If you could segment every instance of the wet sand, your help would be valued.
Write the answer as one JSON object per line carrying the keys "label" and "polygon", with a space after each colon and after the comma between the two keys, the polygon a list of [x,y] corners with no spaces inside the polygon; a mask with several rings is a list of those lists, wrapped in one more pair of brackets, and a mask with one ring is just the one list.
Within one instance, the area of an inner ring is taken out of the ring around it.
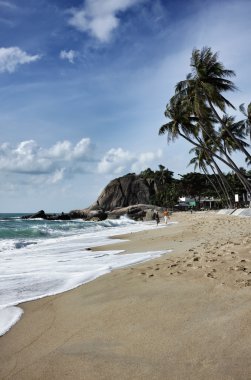
{"label": "wet sand", "polygon": [[172,253],[165,254],[160,258],[116,271],[68,292],[21,305],[24,310],[24,316],[7,334],[0,338],[0,379],[74,379],[99,380],[136,379],[181,380],[185,379],[244,380],[251,379],[251,219],[208,213],[176,213],[170,219],[179,222],[162,228],[123,236],[126,241],[96,250],[123,249],[129,252],[155,251],[173,249]]}

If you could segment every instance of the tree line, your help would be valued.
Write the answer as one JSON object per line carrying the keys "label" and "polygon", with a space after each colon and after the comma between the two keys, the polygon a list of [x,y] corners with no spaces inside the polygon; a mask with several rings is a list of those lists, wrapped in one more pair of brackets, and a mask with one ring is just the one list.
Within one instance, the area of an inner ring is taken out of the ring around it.
{"label": "tree line", "polygon": [[[149,168],[141,172],[140,176],[146,180],[150,184],[152,183],[155,187],[154,195],[150,198],[150,203],[163,207],[173,208],[177,203],[180,197],[186,196],[196,199],[199,205],[201,199],[205,197],[217,199],[218,201],[218,207],[229,207],[229,198],[219,185],[223,176],[231,189],[232,193],[231,193],[233,205],[231,205],[231,209],[234,204],[234,194],[240,194],[240,207],[246,203],[243,198],[243,193],[245,198],[246,196],[245,189],[237,176],[233,171],[219,175],[215,173],[210,174],[208,173],[190,172],[179,176],[179,179],[174,178],[174,173],[162,165],[159,165],[159,170],[154,171]],[[247,171],[243,168],[239,168],[243,175],[247,177],[251,176],[251,171]]]}

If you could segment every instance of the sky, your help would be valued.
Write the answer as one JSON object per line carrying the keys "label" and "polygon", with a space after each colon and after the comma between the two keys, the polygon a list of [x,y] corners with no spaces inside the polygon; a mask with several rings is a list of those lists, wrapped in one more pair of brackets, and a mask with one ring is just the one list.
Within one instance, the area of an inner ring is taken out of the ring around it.
{"label": "sky", "polygon": [[[0,172],[1,176],[0,195],[0,212],[35,212],[43,208],[46,212],[59,212],[88,207],[92,204],[111,179],[133,172],[137,173],[149,167],[156,171],[160,163],[173,172],[175,177],[193,170],[188,164],[191,158],[188,153],[191,147],[181,140],[167,145],[166,136],[158,136],[158,130],[167,120],[164,116],[165,107],[174,92],[175,84],[186,77],[190,70],[190,58],[193,49],[209,45],[226,67],[236,72],[235,83],[239,90],[226,96],[238,107],[242,103],[248,104],[250,100],[251,77],[250,72],[251,50],[251,0],[51,0],[0,0]],[[235,156],[240,166],[243,162],[241,156]],[[236,112],[237,119],[241,116]]]}

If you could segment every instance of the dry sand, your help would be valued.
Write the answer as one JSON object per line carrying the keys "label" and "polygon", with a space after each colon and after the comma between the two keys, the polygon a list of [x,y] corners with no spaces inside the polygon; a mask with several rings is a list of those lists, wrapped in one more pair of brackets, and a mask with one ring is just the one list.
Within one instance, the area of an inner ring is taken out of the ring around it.
{"label": "dry sand", "polygon": [[121,380],[125,379],[168,380],[198,379],[229,380],[247,380],[251,378],[251,218],[232,217],[210,213],[176,213],[171,220],[180,222],[163,228],[125,236],[129,241],[106,247],[124,249],[130,252],[173,249],[172,253],[136,266],[115,271],[77,289],[55,296],[23,304],[24,316],[7,334],[0,338],[0,379],[48,379]]}

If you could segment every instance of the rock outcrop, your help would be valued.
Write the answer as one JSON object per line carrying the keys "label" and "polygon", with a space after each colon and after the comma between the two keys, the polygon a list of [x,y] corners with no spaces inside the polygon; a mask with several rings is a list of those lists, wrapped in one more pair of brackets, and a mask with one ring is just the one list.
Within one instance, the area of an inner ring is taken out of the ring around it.
{"label": "rock outcrop", "polygon": [[23,217],[25,219],[29,219],[40,218],[48,220],[61,220],[82,219],[88,221],[101,221],[107,218],[116,219],[123,215],[126,215],[135,220],[141,220],[145,219],[150,220],[153,214],[153,209],[161,210],[162,209],[151,204],[151,199],[157,194],[157,185],[154,180],[147,180],[142,176],[133,174],[129,174],[122,177],[112,180],[104,189],[98,198],[97,201],[88,208],[70,211],[69,213],[53,214],[47,214],[42,210],[34,214]]}
{"label": "rock outcrop", "polygon": [[45,210],[41,210],[36,213],[30,215],[26,215],[21,217],[23,219],[37,219],[54,220],[68,220],[72,219],[70,215],[67,213],[62,212],[61,214],[47,214],[43,211]]}
{"label": "rock outcrop", "polygon": [[138,175],[132,174],[128,174],[128,175],[112,180],[105,188],[100,195],[95,203],[91,207],[97,206],[101,208],[105,211],[111,211],[118,207],[120,208],[127,207],[132,205],[145,204],[149,204],[152,197],[155,193],[154,181],[148,181],[142,177]]}

